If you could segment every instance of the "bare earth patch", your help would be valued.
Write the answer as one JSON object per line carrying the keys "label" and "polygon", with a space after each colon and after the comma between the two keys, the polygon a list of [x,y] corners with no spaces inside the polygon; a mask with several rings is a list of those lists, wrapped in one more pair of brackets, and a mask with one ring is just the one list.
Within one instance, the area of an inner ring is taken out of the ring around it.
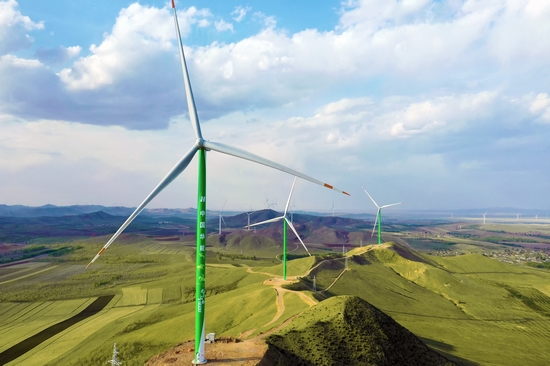
{"label": "bare earth patch", "polygon": [[[267,350],[267,346],[263,340],[258,338],[237,342],[233,339],[224,339],[222,338],[213,343],[205,345],[205,356],[208,362],[207,365],[243,365],[247,366],[257,365],[263,357]],[[165,353],[152,357],[146,364],[146,366],[165,366],[163,365],[176,366],[183,365],[187,366],[191,365],[194,357],[194,341],[189,341],[175,347]]]}

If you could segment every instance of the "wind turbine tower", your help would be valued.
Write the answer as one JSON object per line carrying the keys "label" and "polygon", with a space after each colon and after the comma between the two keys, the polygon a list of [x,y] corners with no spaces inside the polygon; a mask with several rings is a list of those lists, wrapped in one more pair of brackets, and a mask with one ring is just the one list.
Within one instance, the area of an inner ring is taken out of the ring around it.
{"label": "wind turbine tower", "polygon": [[276,222],[282,220],[283,220],[283,279],[286,280],[287,278],[287,226],[291,228],[296,237],[297,237],[309,256],[311,256],[311,254],[305,245],[295,228],[293,224],[288,217],[288,209],[296,181],[296,177],[293,182],[283,215],[281,216],[270,219],[250,225],[252,227],[268,223]]}
{"label": "wind turbine tower", "polygon": [[345,192],[300,172],[238,148],[207,140],[203,138],[190,81],[176,12],[175,1],[171,1],[173,16],[186,97],[190,121],[196,138],[195,142],[188,151],[135,210],[89,263],[87,268],[95,262],[124,230],[143,210],[155,197],[185,170],[195,156],[198,156],[197,222],[196,231],[196,280],[195,311],[195,350],[193,364],[206,364],[204,347],[205,341],[205,307],[206,287],[205,283],[206,269],[206,178],[206,152],[216,152],[221,153],[267,166],[287,173],[325,187],[349,195]]}
{"label": "wind turbine tower", "polygon": [[316,292],[316,278],[314,274],[313,279],[313,291]]}
{"label": "wind turbine tower", "polygon": [[294,210],[296,207],[295,203],[293,201],[292,207],[291,205],[289,209],[290,211],[290,219],[291,223],[295,223],[293,221],[293,216]]}
{"label": "wind turbine tower", "polygon": [[376,219],[373,228],[371,236],[372,237],[374,236],[374,232],[376,228],[376,224],[378,223],[378,245],[381,245],[381,210],[385,208],[397,205],[404,204],[404,202],[401,202],[387,205],[379,206],[365,189],[363,186],[362,188],[364,191],[369,197],[373,203],[374,203],[378,210],[377,211]]}
{"label": "wind turbine tower", "polygon": [[250,218],[251,214],[255,212],[256,211],[251,211],[249,212],[245,212],[247,215],[248,222],[247,223],[247,231],[250,231]]}
{"label": "wind turbine tower", "polygon": [[225,225],[225,222],[222,215],[223,210],[227,201],[226,199],[222,207],[222,208],[219,213],[219,235],[223,234],[222,233],[222,220]]}

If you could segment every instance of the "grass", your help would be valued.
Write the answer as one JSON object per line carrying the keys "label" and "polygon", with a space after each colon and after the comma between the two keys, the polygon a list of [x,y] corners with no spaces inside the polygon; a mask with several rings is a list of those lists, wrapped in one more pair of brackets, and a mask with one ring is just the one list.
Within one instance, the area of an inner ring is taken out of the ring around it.
{"label": "grass", "polygon": [[122,291],[123,294],[121,299],[116,303],[115,307],[123,307],[132,306],[143,305],[147,304],[147,290],[140,287],[129,287],[127,288],[123,288]]}
{"label": "grass", "polygon": [[31,303],[6,303],[0,304],[1,321],[0,324],[0,333],[10,337],[3,336],[0,345],[0,352],[25,339],[30,334],[36,333],[52,325],[68,318],[79,312],[93,300],[86,298],[84,299],[77,299],[51,302]]}
{"label": "grass", "polygon": [[[306,258],[301,258],[287,261],[287,277],[289,278],[298,276],[302,276],[312,267],[315,262],[315,257],[304,257]],[[254,267],[254,272],[262,272],[271,273],[275,275],[282,276],[283,272],[283,263],[278,264],[273,266],[265,267]]]}
{"label": "grass", "polygon": [[[100,259],[90,270],[84,271],[84,266],[102,245],[102,240],[92,240],[81,250],[56,258],[57,266],[54,270],[3,285],[0,295],[0,322],[4,322],[17,329],[17,333],[10,331],[2,342],[7,346],[55,322],[71,316],[76,304],[88,302],[91,295],[118,294],[104,311],[41,344],[17,360],[29,365],[60,364],[93,364],[102,363],[109,359],[112,351],[112,344],[116,341],[126,365],[141,365],[150,357],[180,342],[194,337],[194,294],[195,270],[192,260],[195,254],[188,248],[177,249],[177,244],[157,245],[149,240],[137,241],[133,234],[128,241],[116,246]],[[267,276],[247,273],[247,266],[268,265],[273,259],[244,260],[224,258],[218,261],[214,253],[208,252],[209,263],[223,265],[219,267],[208,266],[206,279],[208,295],[206,305],[208,313],[206,319],[209,332],[215,332],[220,335],[237,336],[241,333],[269,322],[277,313],[274,290],[261,284]],[[5,278],[19,277],[23,274],[31,274],[46,267],[27,264],[28,269],[3,271]],[[56,311],[56,317],[42,317],[52,310],[53,303],[66,304],[64,311],[60,306]],[[9,314],[21,315],[25,312],[29,314],[17,324]],[[31,317],[44,318],[40,321],[33,321]],[[301,271],[304,265],[299,264],[296,268]],[[25,301],[15,305],[13,301]]]}
{"label": "grass", "polygon": [[[82,249],[48,260],[55,260],[55,268],[33,275],[49,265],[29,263],[0,271],[0,281],[18,279],[0,285],[0,346],[6,347],[54,322],[67,318],[97,295],[116,294],[115,299],[102,312],[40,345],[16,361],[31,365],[62,365],[102,364],[110,358],[114,341],[121,352],[120,357],[125,365],[142,365],[150,357],[194,336],[194,289],[195,283],[194,250],[181,242],[158,242],[131,234],[114,246],[88,271],[83,267],[102,245],[102,239],[79,240],[65,245],[82,245]],[[349,269],[330,290],[318,296],[351,295],[359,296],[385,312],[435,348],[451,356],[487,365],[544,364],[550,329],[550,272],[542,269],[510,265],[476,254],[453,257],[439,257],[403,252],[401,256],[389,246],[376,247],[372,250],[348,258]],[[282,317],[268,327],[263,328],[276,314],[276,292],[261,283],[270,276],[247,272],[247,265],[255,271],[282,275],[282,265],[272,257],[250,260],[226,257],[216,258],[216,252],[208,251],[206,318],[207,332],[214,332],[221,336],[237,336],[243,332],[256,329],[252,334],[259,334],[310,307],[294,293],[284,293],[286,310]],[[316,275],[318,289],[325,289],[344,269],[344,258],[326,261],[303,280],[308,285]],[[304,275],[319,259],[306,257],[288,261],[288,277]]]}
{"label": "grass", "polygon": [[550,318],[546,315],[549,297],[537,288],[548,283],[550,276],[539,270],[505,264],[476,254],[453,257],[427,257],[434,265],[406,260],[388,249],[381,249],[365,253],[362,260],[350,262],[351,271],[329,291],[333,294],[356,294],[387,313],[412,332],[430,341],[443,352],[486,365],[514,365],[518,364],[543,365],[546,358],[546,340],[550,333]]}
{"label": "grass", "polygon": [[265,365],[277,364],[335,365],[451,365],[445,359],[429,349],[407,330],[401,327],[390,318],[358,297],[342,296],[329,299],[300,315],[285,329],[268,337],[267,342],[269,346],[270,359]]}

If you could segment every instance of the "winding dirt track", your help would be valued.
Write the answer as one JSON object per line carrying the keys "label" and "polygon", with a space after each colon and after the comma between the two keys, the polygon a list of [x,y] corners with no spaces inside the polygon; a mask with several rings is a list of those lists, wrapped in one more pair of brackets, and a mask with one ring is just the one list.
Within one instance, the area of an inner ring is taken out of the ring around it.
{"label": "winding dirt track", "polygon": [[296,281],[286,281],[274,274],[265,272],[259,272],[253,271],[252,267],[248,267],[247,272],[251,273],[267,275],[273,277],[264,281],[263,284],[268,286],[272,286],[276,292],[276,304],[277,312],[273,319],[269,322],[262,326],[265,327],[277,321],[283,314],[285,310],[284,300],[283,296],[285,292],[289,292],[294,293],[300,297],[308,306],[313,306],[317,304],[317,302],[302,292],[285,289],[281,285],[288,284],[292,283]]}
{"label": "winding dirt track", "polygon": [[[217,366],[238,366],[236,365],[248,366],[257,365],[261,360],[267,350],[267,346],[263,339],[274,332],[287,326],[297,315],[295,315],[277,326],[252,338],[247,338],[254,333],[258,328],[251,329],[240,334],[239,338],[246,340],[239,342],[205,344],[206,357],[208,361],[208,365]],[[285,309],[284,298],[283,296],[285,292],[291,292],[297,294],[308,306],[313,306],[318,303],[303,292],[284,289],[282,285],[292,283],[296,281],[285,281],[280,277],[272,273],[264,272],[256,272],[250,266],[245,270],[249,273],[262,274],[271,277],[263,282],[264,285],[273,287],[276,292],[276,302],[277,312],[273,319],[261,327],[268,326],[276,322],[284,313]],[[194,342],[190,341],[179,345],[172,349],[160,355],[154,357],[147,362],[145,366],[163,366],[167,365],[174,366],[184,365],[189,366],[193,360],[194,346]],[[324,291],[330,289],[342,276],[349,269],[344,269]],[[324,263],[332,260],[325,260],[308,270],[302,277],[307,276],[315,269]]]}

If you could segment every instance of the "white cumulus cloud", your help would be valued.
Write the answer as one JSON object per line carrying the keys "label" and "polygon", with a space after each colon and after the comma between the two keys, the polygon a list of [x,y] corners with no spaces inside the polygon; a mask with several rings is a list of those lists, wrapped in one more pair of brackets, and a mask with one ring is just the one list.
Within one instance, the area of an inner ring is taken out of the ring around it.
{"label": "white cumulus cloud", "polygon": [[18,9],[18,3],[14,0],[0,1],[0,55],[26,48],[32,44],[32,39],[26,32],[44,28],[43,22],[33,22],[28,16],[22,15]]}

